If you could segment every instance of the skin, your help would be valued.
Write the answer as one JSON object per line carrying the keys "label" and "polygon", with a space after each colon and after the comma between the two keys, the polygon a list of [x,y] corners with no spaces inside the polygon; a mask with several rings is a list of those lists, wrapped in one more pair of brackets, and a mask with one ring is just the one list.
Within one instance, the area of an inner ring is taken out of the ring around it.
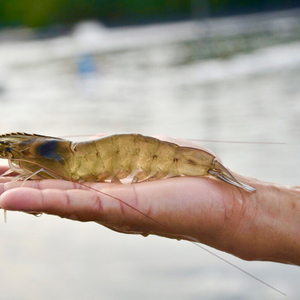
{"label": "skin", "polygon": [[[27,181],[21,188],[22,182],[10,182],[11,178],[2,178],[0,184],[0,207],[7,210],[27,212],[44,213],[79,221],[93,221],[119,232],[144,235],[153,234],[170,238],[182,239],[200,242],[247,260],[259,260],[272,261],[300,265],[300,233],[298,229],[300,216],[300,188],[264,182],[234,174],[240,181],[256,188],[256,193],[249,193],[211,177],[195,178],[188,177],[174,178],[134,184],[94,183],[79,184],[61,180],[53,180]],[[2,167],[0,172],[4,172],[8,168]],[[118,200],[107,195],[111,195],[125,202]],[[96,190],[91,190],[87,186],[91,187]]]}

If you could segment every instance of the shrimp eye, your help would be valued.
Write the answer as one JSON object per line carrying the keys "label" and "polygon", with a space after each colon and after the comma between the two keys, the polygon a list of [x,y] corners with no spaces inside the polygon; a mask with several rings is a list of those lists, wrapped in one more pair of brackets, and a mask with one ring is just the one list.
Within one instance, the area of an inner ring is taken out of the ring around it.
{"label": "shrimp eye", "polygon": [[52,160],[60,161],[62,158],[60,154],[56,151],[58,147],[58,141],[54,140],[49,140],[51,141],[46,141],[39,145],[36,149],[37,153],[41,156]]}
{"label": "shrimp eye", "polygon": [[10,153],[12,149],[13,148],[7,147],[5,150],[5,154]]}

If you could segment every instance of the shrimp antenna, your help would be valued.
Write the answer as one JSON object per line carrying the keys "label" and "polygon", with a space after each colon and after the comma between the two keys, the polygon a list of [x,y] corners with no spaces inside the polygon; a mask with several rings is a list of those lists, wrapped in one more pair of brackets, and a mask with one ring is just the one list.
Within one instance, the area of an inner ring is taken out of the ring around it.
{"label": "shrimp antenna", "polygon": [[259,282],[270,288],[279,293],[283,295],[283,296],[287,296],[286,294],[279,290],[267,283],[255,276],[241,268],[225,259],[201,245],[200,244],[190,240],[191,243],[205,251],[209,253],[226,263],[237,269],[247,275]]}
{"label": "shrimp antenna", "polygon": [[[185,138],[185,140],[197,142],[214,143],[222,143],[241,144],[253,144],[272,145],[285,145],[288,143],[284,142],[272,142],[252,141],[243,141],[223,140],[213,140],[201,139]],[[61,136],[61,138],[65,138],[88,137],[102,137],[110,135],[113,135],[108,133],[106,134],[100,134],[80,135],[73,135]]]}
{"label": "shrimp antenna", "polygon": [[278,145],[285,145],[288,143],[284,142],[270,142],[252,141],[241,141],[223,140],[211,140],[193,139],[189,139],[187,140],[199,142],[217,143],[224,143],[241,144],[255,144]]}

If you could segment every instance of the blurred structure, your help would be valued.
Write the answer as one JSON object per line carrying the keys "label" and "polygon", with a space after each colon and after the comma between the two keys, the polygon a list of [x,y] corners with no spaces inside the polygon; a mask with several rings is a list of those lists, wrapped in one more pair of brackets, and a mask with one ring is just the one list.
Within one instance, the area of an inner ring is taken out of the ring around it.
{"label": "blurred structure", "polygon": [[99,0],[91,1],[79,0],[75,1],[63,0],[45,0],[41,1],[35,0],[2,0],[0,3],[0,26],[12,26],[43,27],[56,24],[69,24],[88,19],[100,20],[110,25],[131,24],[140,24],[150,22],[178,20],[191,18],[190,10],[193,9],[193,15],[201,13],[203,15],[209,13],[209,17],[227,16],[232,15],[263,12],[300,7],[299,0],[288,0],[284,1],[276,0],[243,0],[239,1],[233,0],[142,0]]}
{"label": "blurred structure", "polygon": [[101,87],[101,81],[99,68],[101,72],[101,66],[97,66],[96,59],[96,55],[98,47],[103,45],[106,41],[107,34],[107,30],[97,22],[81,22],[75,26],[72,34],[74,41],[76,45],[76,55],[75,62],[78,75],[79,82],[84,98],[93,99],[97,97],[98,91]]}
{"label": "blurred structure", "polygon": [[96,68],[95,61],[93,55],[89,54],[84,54],[78,57],[77,64],[78,73],[82,76],[87,76],[87,75],[96,73]]}

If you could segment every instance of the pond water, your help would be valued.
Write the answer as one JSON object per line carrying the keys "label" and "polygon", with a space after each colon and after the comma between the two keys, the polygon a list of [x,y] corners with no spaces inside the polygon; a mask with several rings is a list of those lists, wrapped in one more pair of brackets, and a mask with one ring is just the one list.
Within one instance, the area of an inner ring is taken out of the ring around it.
{"label": "pond water", "polygon": [[[48,39],[3,40],[0,44],[0,76],[1,132],[19,131],[57,136],[89,135],[96,133],[140,133],[148,135],[158,134],[189,139],[225,141],[266,142],[283,142],[287,144],[229,143],[198,142],[216,152],[226,166],[238,173],[290,185],[299,185],[300,169],[300,25],[299,12],[285,12],[280,14],[258,15],[245,17],[127,28],[108,29],[94,23],[78,24],[70,35]],[[75,222],[44,215],[39,218],[15,212],[8,214],[8,223],[0,226],[1,245],[0,250],[1,273],[0,282],[2,299],[142,299],[251,299],[255,297],[278,299],[282,296],[191,244],[155,237],[128,236],[113,232],[96,224]],[[211,249],[226,259],[288,294],[289,299],[298,299],[300,292],[300,272],[298,267],[265,262],[246,262],[227,254]]]}

